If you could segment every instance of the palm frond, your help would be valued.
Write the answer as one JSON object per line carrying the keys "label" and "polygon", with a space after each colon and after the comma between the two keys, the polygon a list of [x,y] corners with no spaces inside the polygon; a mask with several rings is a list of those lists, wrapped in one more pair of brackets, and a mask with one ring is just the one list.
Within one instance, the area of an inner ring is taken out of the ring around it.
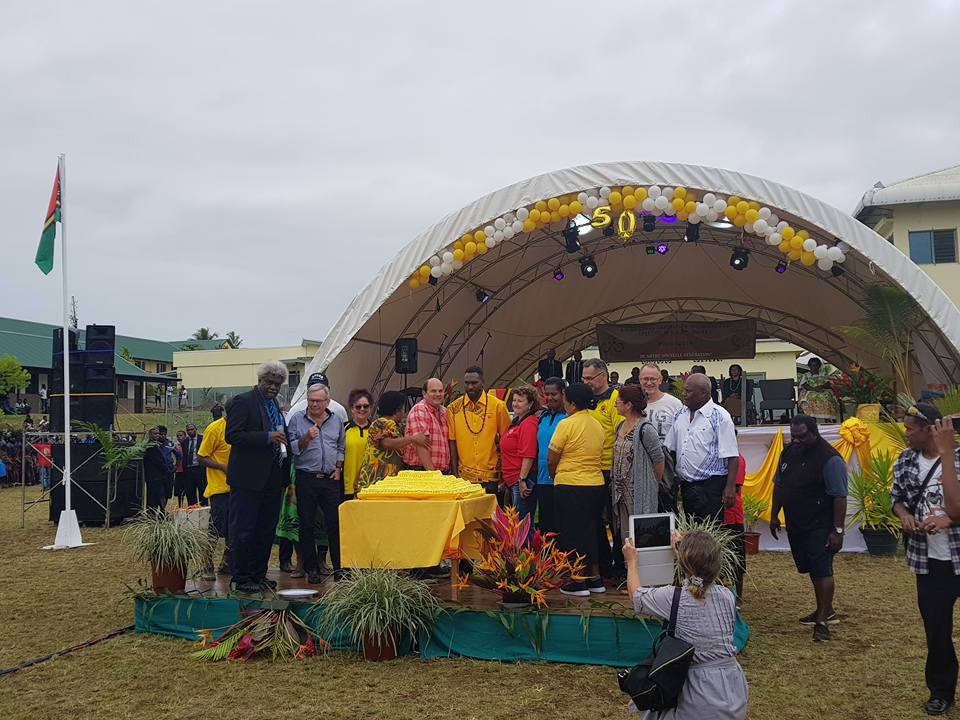
{"label": "palm frond", "polygon": [[736,539],[734,533],[723,526],[719,521],[712,519],[697,519],[683,512],[676,515],[676,530],[681,535],[694,531],[702,531],[713,537],[721,549],[721,567],[718,579],[723,585],[732,586],[735,582],[739,560],[734,544]]}
{"label": "palm frond", "polygon": [[939,409],[944,416],[953,415],[960,413],[960,386],[951,386],[946,392],[944,398],[938,398],[933,400],[933,404]]}

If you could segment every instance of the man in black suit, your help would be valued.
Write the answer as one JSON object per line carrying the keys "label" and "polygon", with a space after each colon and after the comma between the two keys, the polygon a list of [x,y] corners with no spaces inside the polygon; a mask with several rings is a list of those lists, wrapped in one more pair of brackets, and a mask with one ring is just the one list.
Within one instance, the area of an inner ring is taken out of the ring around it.
{"label": "man in black suit", "polygon": [[167,460],[160,442],[160,436],[157,428],[150,428],[149,433],[149,444],[143,456],[143,465],[147,499],[147,509],[155,508],[159,510],[165,508],[173,478],[173,469]]}
{"label": "man in black suit", "polygon": [[202,442],[202,434],[198,433],[195,424],[186,425],[186,436],[180,440],[180,444],[183,472],[184,490],[188,505],[193,505],[198,503],[203,506],[207,505],[208,501],[204,494],[206,488],[205,467],[199,462],[198,451]]}
{"label": "man in black suit", "polygon": [[263,363],[257,370],[258,385],[248,392],[237,395],[227,403],[225,439],[232,447],[227,472],[230,483],[229,534],[231,541],[230,553],[235,587],[239,592],[254,592],[276,588],[276,582],[265,577],[285,488],[289,481],[288,439],[284,417],[276,398],[289,373],[282,362],[274,360]]}
{"label": "man in black suit", "polygon": [[538,366],[538,375],[540,380],[544,381],[549,378],[554,377],[560,377],[563,372],[563,366],[561,362],[556,359],[556,352],[555,348],[550,348],[547,352],[544,358],[539,361]]}
{"label": "man in black suit", "polygon": [[581,383],[583,374],[583,367],[582,352],[578,350],[573,353],[573,358],[567,363],[565,377],[568,384]]}

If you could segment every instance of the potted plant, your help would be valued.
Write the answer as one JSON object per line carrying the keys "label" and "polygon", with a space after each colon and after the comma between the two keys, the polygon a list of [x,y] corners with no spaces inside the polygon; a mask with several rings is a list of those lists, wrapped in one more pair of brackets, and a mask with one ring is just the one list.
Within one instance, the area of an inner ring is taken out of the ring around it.
{"label": "potted plant", "polygon": [[742,497],[744,520],[744,545],[746,554],[751,555],[756,555],[759,551],[759,542],[760,534],[753,530],[756,521],[768,510],[769,504],[766,500],[755,496],[743,494]]}
{"label": "potted plant", "polygon": [[840,373],[831,378],[831,387],[836,398],[841,402],[848,400],[856,405],[856,417],[862,420],[872,422],[879,422],[882,405],[891,403],[893,399],[892,379],[871,373],[858,366],[853,366],[849,373]]}
{"label": "potted plant", "polygon": [[859,523],[869,554],[876,556],[892,556],[896,554],[900,530],[900,521],[892,512],[891,492],[895,456],[887,452],[873,452],[867,465],[851,473],[848,490],[848,497],[853,500],[858,510],[850,517],[848,526]]}
{"label": "potted plant", "polygon": [[140,513],[126,528],[125,536],[136,560],[151,566],[153,587],[156,592],[178,593],[184,590],[187,571],[190,566],[201,567],[213,551],[212,544],[208,533],[190,525],[176,522],[174,518],[161,509],[151,508]]}
{"label": "potted plant", "polygon": [[583,558],[555,548],[554,533],[543,534],[539,530],[530,535],[531,516],[526,514],[521,520],[515,508],[501,509],[497,507],[493,519],[481,523],[481,559],[475,562],[469,580],[478,586],[501,593],[501,604],[509,610],[534,604],[541,608],[546,606],[546,592],[586,578]]}
{"label": "potted plant", "polygon": [[416,643],[421,633],[429,633],[440,610],[440,602],[425,583],[412,577],[407,573],[384,568],[352,569],[322,599],[318,631],[321,636],[331,638],[346,631],[355,645],[362,645],[365,659],[377,661],[395,659],[399,643],[407,637]]}

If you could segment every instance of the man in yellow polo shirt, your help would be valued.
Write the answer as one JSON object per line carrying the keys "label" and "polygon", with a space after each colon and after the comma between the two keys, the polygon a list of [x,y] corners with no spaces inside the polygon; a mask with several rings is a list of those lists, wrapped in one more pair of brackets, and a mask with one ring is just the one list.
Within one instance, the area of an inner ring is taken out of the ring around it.
{"label": "man in yellow polo shirt", "polygon": [[[209,532],[215,544],[217,538],[223,537],[225,543],[224,555],[216,573],[230,574],[229,541],[228,535],[229,515],[229,494],[230,490],[227,480],[227,468],[231,447],[225,440],[226,419],[223,414],[223,407],[217,403],[211,410],[214,421],[205,428],[202,441],[197,452],[198,462],[206,468],[206,488],[203,495],[209,500],[210,509]],[[216,580],[213,569],[213,554],[201,574],[204,580]]]}
{"label": "man in yellow polo shirt", "polygon": [[[590,405],[590,413],[602,426],[604,433],[604,444],[601,459],[601,467],[607,492],[604,510],[597,528],[600,572],[602,576],[616,579],[625,573],[621,539],[615,533],[612,522],[612,496],[610,490],[610,473],[613,445],[617,426],[625,419],[617,412],[615,404],[619,392],[609,385],[608,369],[603,359],[591,358],[583,362],[583,382],[589,386],[594,393]],[[607,535],[609,525],[612,548]]]}
{"label": "man in yellow polo shirt", "polygon": [[479,366],[467,367],[464,376],[464,389],[466,394],[453,402],[447,407],[451,458],[451,473],[474,483],[482,484],[488,493],[494,494],[498,493],[500,460],[497,442],[509,429],[511,421],[504,402],[484,389],[483,372]]}

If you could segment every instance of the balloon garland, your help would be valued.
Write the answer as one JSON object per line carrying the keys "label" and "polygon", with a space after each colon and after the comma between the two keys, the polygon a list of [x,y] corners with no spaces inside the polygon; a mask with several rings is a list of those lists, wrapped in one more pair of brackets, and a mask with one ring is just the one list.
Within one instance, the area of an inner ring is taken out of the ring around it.
{"label": "balloon garland", "polygon": [[540,200],[529,207],[521,207],[495,219],[490,225],[465,233],[447,249],[432,256],[408,280],[409,289],[414,290],[452,274],[477,257],[485,254],[505,240],[574,218],[589,211],[592,225],[598,228],[605,227],[616,220],[618,235],[625,240],[632,236],[636,227],[636,215],[669,216],[692,224],[720,222],[722,218],[745,233],[763,238],[768,245],[775,246],[789,261],[797,261],[808,267],[815,265],[826,273],[845,260],[849,246],[842,242],[832,246],[817,241],[804,229],[797,230],[778,217],[770,208],[734,195],[724,198],[708,191],[698,201],[693,192],[683,187],[637,186],[625,185],[621,187],[605,187]]}

